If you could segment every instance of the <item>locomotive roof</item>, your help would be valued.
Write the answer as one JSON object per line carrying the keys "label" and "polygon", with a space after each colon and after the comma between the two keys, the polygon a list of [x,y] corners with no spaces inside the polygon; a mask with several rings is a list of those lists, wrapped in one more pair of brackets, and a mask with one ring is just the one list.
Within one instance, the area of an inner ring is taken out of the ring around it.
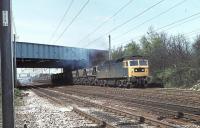
{"label": "locomotive roof", "polygon": [[140,55],[136,55],[132,56],[127,56],[120,58],[116,60],[117,62],[125,60],[138,59],[145,59],[145,57]]}
{"label": "locomotive roof", "polygon": [[139,59],[145,59],[145,57],[140,55],[137,55],[133,56],[126,56],[118,59],[105,61],[103,64],[115,63],[124,61],[125,60]]}

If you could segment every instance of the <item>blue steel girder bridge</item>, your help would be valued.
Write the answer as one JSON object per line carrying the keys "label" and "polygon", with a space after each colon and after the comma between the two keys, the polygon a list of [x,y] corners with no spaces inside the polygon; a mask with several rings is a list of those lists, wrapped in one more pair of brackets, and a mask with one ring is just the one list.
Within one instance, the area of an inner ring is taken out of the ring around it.
{"label": "blue steel girder bridge", "polygon": [[16,45],[16,67],[19,68],[63,68],[63,71],[64,75],[61,75],[61,78],[59,74],[52,78],[53,83],[58,84],[56,83],[63,84],[71,84],[72,82],[72,70],[78,69],[82,68],[96,65],[104,61],[108,58],[108,51],[104,50],[88,49],[79,48],[71,47],[57,46],[53,45],[37,44],[33,43],[17,42]]}
{"label": "blue steel girder bridge", "polygon": [[71,47],[60,46],[52,45],[40,44],[21,42],[17,42],[16,45],[16,63],[18,68],[62,68],[70,70],[86,67],[96,65],[104,61],[108,58],[108,51],[104,50],[90,49],[79,48]]}

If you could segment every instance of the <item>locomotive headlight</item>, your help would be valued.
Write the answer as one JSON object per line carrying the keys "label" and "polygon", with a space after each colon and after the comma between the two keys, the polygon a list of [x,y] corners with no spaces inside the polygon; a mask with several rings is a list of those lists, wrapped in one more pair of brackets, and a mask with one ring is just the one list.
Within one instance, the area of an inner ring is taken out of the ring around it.
{"label": "locomotive headlight", "polygon": [[144,72],[144,69],[142,69],[142,72]]}
{"label": "locomotive headlight", "polygon": [[136,72],[139,70],[135,69],[133,70]]}

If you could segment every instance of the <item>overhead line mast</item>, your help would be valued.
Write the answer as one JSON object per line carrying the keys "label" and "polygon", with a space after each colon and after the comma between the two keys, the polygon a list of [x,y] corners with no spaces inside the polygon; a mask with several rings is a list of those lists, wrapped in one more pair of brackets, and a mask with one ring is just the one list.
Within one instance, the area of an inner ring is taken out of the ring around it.
{"label": "overhead line mast", "polygon": [[14,87],[13,70],[13,64],[12,45],[12,21],[11,0],[1,0],[0,3],[0,42],[1,48],[0,46],[1,52],[1,60],[4,60],[2,61],[1,62],[1,70],[2,90],[2,106],[3,124],[3,128],[13,128],[15,127],[14,114],[14,101],[13,103],[14,98],[13,93],[14,95],[13,85]]}
{"label": "overhead line mast", "polygon": [[109,60],[113,60],[112,59],[111,46],[111,36],[109,34]]}

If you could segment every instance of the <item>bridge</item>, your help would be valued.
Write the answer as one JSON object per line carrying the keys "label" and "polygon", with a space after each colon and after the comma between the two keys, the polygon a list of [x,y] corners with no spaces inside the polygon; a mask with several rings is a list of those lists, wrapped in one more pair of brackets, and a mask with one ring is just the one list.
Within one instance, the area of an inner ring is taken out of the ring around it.
{"label": "bridge", "polygon": [[59,83],[66,84],[70,84],[72,81],[72,72],[70,71],[77,69],[96,65],[108,59],[108,51],[104,50],[91,49],[87,49],[71,47],[60,46],[52,45],[41,44],[22,42],[17,42],[15,47],[16,53],[15,51],[16,57],[16,67],[19,68],[62,68],[65,75],[62,78],[58,77],[54,78],[59,80]]}
{"label": "bridge", "polygon": [[108,56],[108,51],[104,50],[90,49],[79,48],[71,47],[60,46],[52,45],[40,44],[24,42],[17,42],[16,45],[16,59],[17,67],[20,68],[64,68],[73,69],[85,67],[95,65],[101,62],[106,60]]}

